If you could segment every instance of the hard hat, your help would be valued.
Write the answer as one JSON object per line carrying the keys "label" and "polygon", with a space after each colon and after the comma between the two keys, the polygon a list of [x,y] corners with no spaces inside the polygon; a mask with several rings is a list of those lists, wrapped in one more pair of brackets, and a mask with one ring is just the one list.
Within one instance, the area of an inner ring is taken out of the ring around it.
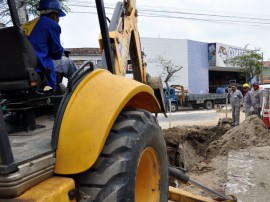
{"label": "hard hat", "polygon": [[259,83],[257,81],[252,84],[254,85],[259,85]]}
{"label": "hard hat", "polygon": [[49,10],[55,11],[59,13],[60,17],[64,17],[66,14],[64,13],[58,0],[40,0],[40,1],[37,8],[39,11],[43,11],[46,10],[51,11]]}
{"label": "hard hat", "polygon": [[246,82],[243,86],[243,88],[250,88],[250,85],[247,83]]}

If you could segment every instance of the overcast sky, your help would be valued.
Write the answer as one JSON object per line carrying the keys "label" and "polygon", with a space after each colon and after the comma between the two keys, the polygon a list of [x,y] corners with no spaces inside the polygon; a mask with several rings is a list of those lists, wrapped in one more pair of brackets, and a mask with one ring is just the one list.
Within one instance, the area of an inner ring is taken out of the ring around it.
{"label": "overcast sky", "polygon": [[[140,35],[142,37],[165,38],[184,39],[206,42],[217,42],[235,46],[243,47],[249,43],[249,48],[260,48],[264,55],[265,60],[270,59],[270,1],[266,0],[164,0],[137,0],[137,6],[139,13],[138,23]],[[84,47],[98,47],[99,26],[95,8],[94,0],[69,0],[71,10],[66,17],[62,18],[60,22],[62,30],[61,40],[65,48]],[[109,9],[119,1],[113,0],[104,0],[107,14],[110,18],[113,9]],[[153,14],[155,17],[146,17]]]}

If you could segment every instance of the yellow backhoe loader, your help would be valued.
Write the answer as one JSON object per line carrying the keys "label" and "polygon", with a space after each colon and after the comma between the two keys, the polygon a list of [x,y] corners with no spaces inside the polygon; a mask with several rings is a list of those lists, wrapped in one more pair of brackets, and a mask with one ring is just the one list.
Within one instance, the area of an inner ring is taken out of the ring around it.
{"label": "yellow backhoe loader", "polygon": [[[195,183],[177,169],[168,167],[166,148],[161,128],[152,113],[164,112],[161,79],[147,78],[142,59],[137,23],[136,0],[125,0],[117,4],[108,29],[102,0],[95,0],[101,29],[100,49],[103,54],[103,69],[81,69],[77,71],[69,82],[66,93],[62,95],[44,95],[39,97],[34,93],[39,81],[35,72],[36,62],[35,55],[32,47],[20,28],[20,24],[14,0],[8,0],[13,26],[0,29],[0,99],[1,103],[0,118],[0,201],[93,201],[97,202],[106,201],[135,201],[139,202],[166,201],[216,201],[212,199],[208,199],[168,186],[168,174],[187,183]],[[134,80],[124,78],[128,55],[131,59],[134,73]],[[57,107],[57,113],[53,114],[47,112],[52,106]],[[220,197],[224,202],[228,198],[221,195]]]}

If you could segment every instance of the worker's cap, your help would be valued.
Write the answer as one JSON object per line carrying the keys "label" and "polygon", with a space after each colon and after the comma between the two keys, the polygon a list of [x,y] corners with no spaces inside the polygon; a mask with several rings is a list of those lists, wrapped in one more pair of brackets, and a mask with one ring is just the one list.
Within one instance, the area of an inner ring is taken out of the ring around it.
{"label": "worker's cap", "polygon": [[63,17],[67,15],[64,13],[58,0],[40,0],[40,1],[37,6],[37,10],[41,11],[40,12],[40,14],[47,14],[52,12],[56,12],[59,13],[60,18],[61,17]]}
{"label": "worker's cap", "polygon": [[246,82],[243,86],[243,88],[250,88],[250,85],[247,83]]}

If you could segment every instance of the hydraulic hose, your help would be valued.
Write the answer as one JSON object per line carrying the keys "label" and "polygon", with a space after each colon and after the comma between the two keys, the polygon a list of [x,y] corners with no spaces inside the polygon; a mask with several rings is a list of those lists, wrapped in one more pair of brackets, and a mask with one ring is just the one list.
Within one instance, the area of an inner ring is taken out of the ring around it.
{"label": "hydraulic hose", "polygon": [[191,184],[198,187],[203,190],[207,191],[207,192],[212,194],[225,201],[225,200],[229,200],[226,196],[207,187],[199,183],[192,179],[182,171],[174,167],[170,166],[169,167],[169,175],[174,178],[180,181],[185,184]]}

